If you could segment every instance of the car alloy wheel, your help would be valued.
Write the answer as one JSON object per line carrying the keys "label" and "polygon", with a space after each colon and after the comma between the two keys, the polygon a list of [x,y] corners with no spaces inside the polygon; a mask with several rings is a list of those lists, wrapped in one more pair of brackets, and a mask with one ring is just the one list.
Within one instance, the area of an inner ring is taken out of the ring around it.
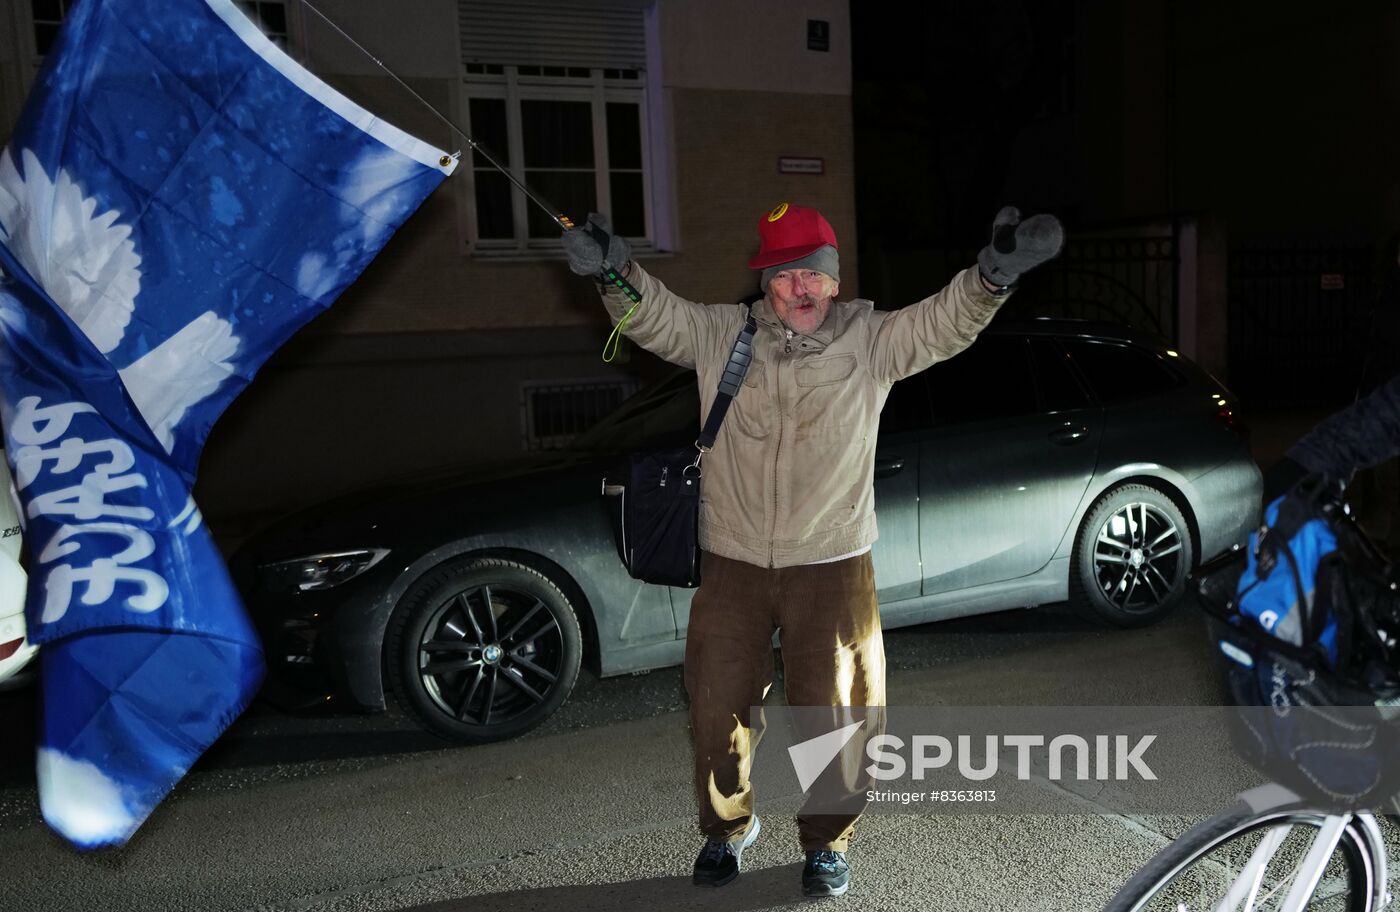
{"label": "car alloy wheel", "polygon": [[1179,507],[1161,491],[1144,485],[1128,484],[1109,491],[1091,509],[1081,525],[1074,556],[1072,575],[1078,603],[1096,618],[1120,626],[1140,626],[1157,621],[1168,613],[1181,597],[1194,558],[1189,526]]}
{"label": "car alloy wheel", "polygon": [[392,622],[386,643],[391,685],[402,704],[428,729],[448,739],[465,743],[494,741],[519,735],[542,722],[561,705],[575,683],[581,659],[581,638],[577,618],[566,596],[549,578],[524,563],[496,558],[466,558],[450,562],[430,573],[406,595]]}

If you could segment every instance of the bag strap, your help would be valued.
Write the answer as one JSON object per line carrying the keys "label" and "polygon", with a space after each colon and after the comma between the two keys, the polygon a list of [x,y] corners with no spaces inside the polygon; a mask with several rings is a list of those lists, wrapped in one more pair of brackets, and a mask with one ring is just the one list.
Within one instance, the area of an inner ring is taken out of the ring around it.
{"label": "bag strap", "polygon": [[744,325],[735,341],[718,385],[718,393],[710,409],[704,426],[695,444],[701,455],[711,450],[728,409],[734,397],[739,391],[752,359],[753,338],[756,331],[756,321],[750,308]]}
{"label": "bag strap", "polygon": [[[1345,516],[1338,507],[1339,492],[1336,486],[1336,480],[1320,474],[1311,474],[1301,479],[1278,500],[1273,523],[1261,526],[1255,546],[1255,554],[1260,578],[1267,578],[1275,567],[1279,553],[1288,554],[1293,539],[1310,520],[1319,519],[1335,530],[1337,524],[1335,516]],[[1298,577],[1295,564],[1293,576]]]}

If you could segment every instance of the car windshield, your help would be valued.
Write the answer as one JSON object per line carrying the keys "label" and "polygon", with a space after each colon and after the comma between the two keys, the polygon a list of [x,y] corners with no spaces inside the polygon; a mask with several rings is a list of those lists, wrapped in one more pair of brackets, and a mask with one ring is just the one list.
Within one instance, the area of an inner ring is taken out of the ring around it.
{"label": "car windshield", "polygon": [[630,450],[678,446],[693,442],[698,432],[699,399],[695,373],[690,370],[680,370],[639,391],[574,439],[569,446],[570,450],[588,453],[616,453]]}

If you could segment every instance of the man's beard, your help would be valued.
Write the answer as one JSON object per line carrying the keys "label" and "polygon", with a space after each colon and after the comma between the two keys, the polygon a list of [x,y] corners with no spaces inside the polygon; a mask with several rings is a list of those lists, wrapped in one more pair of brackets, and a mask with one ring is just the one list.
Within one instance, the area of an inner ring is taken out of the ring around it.
{"label": "man's beard", "polygon": [[804,307],[819,308],[825,303],[829,303],[830,299],[818,295],[810,294],[805,294],[789,299],[786,306],[790,312],[795,312]]}
{"label": "man's beard", "polygon": [[790,330],[805,333],[813,332],[820,327],[825,317],[824,308],[829,305],[829,299],[813,295],[803,295],[789,301],[787,305],[787,318],[785,322]]}

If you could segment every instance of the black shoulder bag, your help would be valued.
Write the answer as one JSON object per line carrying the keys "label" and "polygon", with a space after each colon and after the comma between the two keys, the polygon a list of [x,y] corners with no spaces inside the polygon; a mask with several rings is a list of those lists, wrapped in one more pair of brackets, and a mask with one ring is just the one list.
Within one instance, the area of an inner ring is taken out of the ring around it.
{"label": "black shoulder bag", "polygon": [[650,583],[690,588],[700,585],[698,527],[702,457],[712,449],[727,410],[741,386],[752,358],[752,342],[757,326],[751,311],[732,349],[702,431],[693,446],[632,454],[618,478],[604,477],[603,484],[619,554],[631,577]]}

